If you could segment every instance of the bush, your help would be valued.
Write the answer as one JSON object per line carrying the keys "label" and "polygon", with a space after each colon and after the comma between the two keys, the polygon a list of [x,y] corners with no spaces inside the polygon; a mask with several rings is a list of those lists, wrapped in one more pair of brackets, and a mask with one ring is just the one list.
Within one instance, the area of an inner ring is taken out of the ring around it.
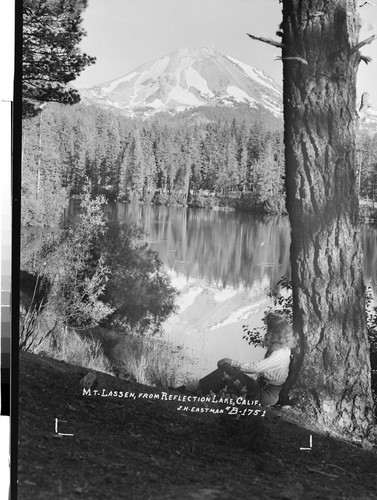
{"label": "bush", "polygon": [[164,270],[157,253],[149,249],[146,244],[141,244],[140,239],[143,233],[139,228],[130,225],[114,223],[107,230],[97,249],[98,252],[105,251],[107,265],[110,271],[109,280],[104,291],[103,300],[111,305],[113,312],[101,324],[108,327],[141,333],[151,332],[156,333],[160,331],[162,323],[175,309],[176,290],[171,286],[169,277]]}
{"label": "bush", "polygon": [[166,192],[161,192],[157,190],[153,195],[149,194],[146,194],[143,199],[146,203],[151,203],[156,205],[171,206],[169,205],[176,206],[187,206],[187,194],[182,192],[173,192],[170,194]]}
{"label": "bush", "polygon": [[282,193],[278,193],[274,195],[265,200],[262,204],[262,209],[263,213],[274,215],[275,214],[287,214],[285,203],[285,198],[283,194]]}
{"label": "bush", "polygon": [[194,194],[196,195],[191,196],[188,203],[190,207],[199,208],[212,208],[216,205],[216,201],[215,197],[209,197],[198,194]]}
{"label": "bush", "polygon": [[287,213],[285,206],[285,198],[282,193],[278,193],[268,198],[262,202],[259,200],[257,196],[252,193],[245,196],[238,200],[235,200],[235,210],[254,212],[264,214],[274,215],[285,214]]}
{"label": "bush", "polygon": [[124,337],[123,342],[118,345],[114,353],[114,370],[122,377],[127,379],[131,378],[139,383],[165,389],[171,386],[175,386],[183,381],[178,378],[182,376],[179,373],[182,363],[185,358],[189,361],[194,362],[189,357],[184,355],[182,347],[177,347],[170,343],[164,340],[149,336],[142,336],[135,334],[130,334]]}
{"label": "bush", "polygon": [[368,325],[368,334],[370,345],[371,376],[372,393],[375,405],[376,416],[377,414],[377,306],[373,305],[372,285],[369,285],[366,292],[367,323]]}
{"label": "bush", "polygon": [[55,321],[52,325],[48,320],[48,314],[42,309],[41,305],[32,304],[28,308],[23,305],[20,306],[19,323],[20,334],[19,339],[19,346],[20,350],[34,352],[54,331],[58,325],[58,321]]}
{"label": "bush", "polygon": [[359,217],[362,222],[371,222],[376,223],[377,221],[377,209],[372,206],[366,205],[360,205],[359,208]]}
{"label": "bush", "polygon": [[[278,282],[275,289],[268,289],[267,294],[273,301],[273,306],[269,307],[265,312],[265,316],[268,312],[272,312],[283,315],[285,317],[289,324],[292,324],[293,314],[292,291],[292,286],[290,280],[283,276]],[[259,346],[263,346],[263,340],[266,329],[266,325],[259,327],[254,327],[251,331],[247,325],[243,325],[243,329],[244,333],[243,337],[250,345]]]}
{"label": "bush", "polygon": [[48,307],[64,325],[76,328],[88,328],[94,326],[110,314],[113,309],[102,300],[110,271],[106,263],[106,253],[96,254],[95,249],[106,233],[107,223],[103,210],[105,199],[101,197],[91,198],[89,185],[83,195],[82,210],[77,223],[65,232],[60,234],[52,233],[46,235],[38,257],[38,263],[35,270],[38,277],[42,277],[50,283],[50,288],[47,299]]}
{"label": "bush", "polygon": [[83,196],[81,213],[77,223],[64,233],[52,233],[45,235],[43,243],[36,256],[31,261],[29,270],[34,274],[34,282],[45,282],[49,284],[43,302],[62,324],[77,329],[89,329],[99,324],[128,331],[134,330],[141,333],[160,331],[162,322],[174,311],[175,305],[176,290],[171,286],[157,253],[140,243],[143,233],[141,229],[125,224],[111,223],[107,220],[103,208],[105,201],[103,197],[98,196],[92,199],[88,187]]}
{"label": "bush", "polygon": [[40,337],[41,341],[33,345],[29,350],[36,354],[48,356],[61,361],[64,361],[71,364],[106,373],[112,373],[111,364],[104,354],[100,342],[93,338],[83,338],[75,331],[64,326],[60,325],[49,335],[44,334],[43,327],[35,331],[35,338]]}
{"label": "bush", "polygon": [[170,199],[169,195],[166,193],[156,191],[152,199],[152,203],[156,205],[160,205],[167,206],[169,205]]}

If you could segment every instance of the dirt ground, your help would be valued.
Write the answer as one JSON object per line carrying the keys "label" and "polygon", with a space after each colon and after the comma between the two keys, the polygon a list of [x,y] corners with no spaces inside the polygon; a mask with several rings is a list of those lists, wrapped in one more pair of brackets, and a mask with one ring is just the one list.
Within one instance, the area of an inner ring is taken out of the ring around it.
{"label": "dirt ground", "polygon": [[[182,395],[174,391],[164,391],[98,373],[98,386],[92,388],[91,394],[84,395],[79,382],[88,371],[83,368],[21,352],[19,394],[18,499],[23,500],[51,499],[56,500],[175,499],[179,500],[244,499],[377,499],[377,453],[298,425],[291,410],[267,409],[265,416],[246,415],[256,409],[251,405],[190,402],[178,400]],[[241,418],[228,414],[235,409],[245,415]],[[110,396],[110,391],[118,391],[118,396]],[[119,398],[119,390],[128,395]],[[223,415],[215,412],[224,409]]]}

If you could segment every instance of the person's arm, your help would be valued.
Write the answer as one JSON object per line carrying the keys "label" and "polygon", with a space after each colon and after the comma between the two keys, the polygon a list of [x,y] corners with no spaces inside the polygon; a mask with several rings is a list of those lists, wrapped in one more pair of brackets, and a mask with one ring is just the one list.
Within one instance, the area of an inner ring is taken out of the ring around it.
{"label": "person's arm", "polygon": [[284,349],[280,349],[273,352],[269,357],[259,361],[249,363],[245,363],[239,362],[235,360],[230,360],[231,366],[237,368],[243,372],[248,373],[262,373],[276,369],[281,368],[284,362],[289,355],[288,351]]}

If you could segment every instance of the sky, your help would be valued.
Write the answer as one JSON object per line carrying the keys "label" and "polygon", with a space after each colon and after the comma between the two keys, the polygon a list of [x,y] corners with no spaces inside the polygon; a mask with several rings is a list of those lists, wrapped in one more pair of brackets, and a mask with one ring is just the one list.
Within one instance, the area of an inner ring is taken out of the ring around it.
{"label": "sky", "polygon": [[[89,0],[89,5],[83,15],[84,20],[83,25],[87,33],[81,45],[81,50],[98,59],[95,64],[83,71],[81,75],[73,84],[80,88],[98,85],[125,75],[144,63],[158,58],[180,48],[191,47],[213,47],[222,53],[232,56],[265,72],[277,82],[282,84],[282,63],[276,59],[281,55],[280,49],[260,42],[251,40],[246,33],[277,39],[275,34],[281,21],[281,5],[278,0]],[[369,65],[360,62],[358,78],[358,93],[369,91],[371,105],[377,110],[377,40],[361,49],[362,54],[371,56],[373,60]],[[377,6],[368,4],[360,9],[363,19],[363,25],[360,36],[360,41],[377,32]]]}
{"label": "sky", "polygon": [[[278,0],[89,0],[89,5],[84,14],[84,26],[88,36],[83,40],[82,49],[89,54],[97,57],[96,64],[84,71],[77,81],[79,87],[99,84],[127,74],[139,65],[163,56],[176,49],[188,47],[214,47],[219,51],[264,70],[276,80],[281,80],[281,63],[273,60],[279,55],[279,49],[253,41],[245,34],[248,32],[269,33],[273,35],[279,24],[281,16]],[[267,28],[260,29],[261,24]]]}

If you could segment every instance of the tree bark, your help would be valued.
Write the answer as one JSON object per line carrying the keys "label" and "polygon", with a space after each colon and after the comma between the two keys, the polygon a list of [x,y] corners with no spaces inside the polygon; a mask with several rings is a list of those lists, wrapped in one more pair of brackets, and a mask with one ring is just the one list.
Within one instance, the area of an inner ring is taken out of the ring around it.
{"label": "tree bark", "polygon": [[344,434],[366,437],[373,422],[373,403],[371,394],[369,349],[365,311],[365,289],[363,281],[361,244],[359,234],[355,147],[357,122],[356,111],[356,78],[360,55],[358,50],[351,51],[358,44],[359,24],[356,0],[283,0],[283,50],[285,145],[287,204],[291,227],[291,260],[292,272],[294,329],[298,336],[298,342],[293,379],[297,380],[292,392],[307,415],[314,415],[315,421],[323,427]]}

